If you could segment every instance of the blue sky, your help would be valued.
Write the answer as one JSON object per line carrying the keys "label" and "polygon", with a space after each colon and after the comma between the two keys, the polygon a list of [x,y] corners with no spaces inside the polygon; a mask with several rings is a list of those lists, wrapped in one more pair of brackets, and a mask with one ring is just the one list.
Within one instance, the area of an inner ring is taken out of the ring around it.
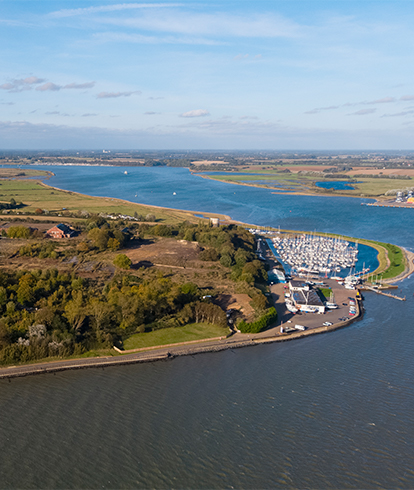
{"label": "blue sky", "polygon": [[96,149],[410,149],[414,148],[414,6],[412,1],[295,0],[283,1],[183,1],[143,2],[31,0],[0,0],[0,149]]}

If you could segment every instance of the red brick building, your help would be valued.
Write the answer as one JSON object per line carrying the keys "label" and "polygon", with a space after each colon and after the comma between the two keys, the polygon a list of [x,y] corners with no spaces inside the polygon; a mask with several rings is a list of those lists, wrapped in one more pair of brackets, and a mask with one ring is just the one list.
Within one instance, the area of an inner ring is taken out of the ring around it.
{"label": "red brick building", "polygon": [[64,224],[60,223],[47,231],[47,235],[52,238],[58,238],[56,239],[65,238],[69,238],[73,236],[74,236],[75,232],[73,229],[68,226]]}

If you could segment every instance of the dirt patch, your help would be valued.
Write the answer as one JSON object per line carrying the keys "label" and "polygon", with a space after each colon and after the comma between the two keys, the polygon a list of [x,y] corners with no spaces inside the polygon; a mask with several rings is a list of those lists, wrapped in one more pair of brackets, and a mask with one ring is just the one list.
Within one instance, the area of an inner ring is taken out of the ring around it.
{"label": "dirt patch", "polygon": [[381,168],[363,167],[359,167],[361,168],[356,169],[346,172],[347,175],[369,174],[374,175],[406,175],[414,178],[414,168],[389,168],[385,169]]}
{"label": "dirt patch", "polygon": [[193,267],[197,265],[200,249],[198,243],[194,242],[188,242],[183,240],[167,239],[157,240],[159,239],[145,240],[142,244],[133,249],[128,249],[126,254],[132,261],[134,266],[141,266],[148,267],[150,263],[153,264],[164,265],[176,267]]}
{"label": "dirt patch", "polygon": [[231,309],[240,312],[240,317],[248,321],[252,320],[254,316],[254,310],[250,304],[251,298],[246,294],[220,294],[215,299],[214,303],[219,305],[224,311]]}

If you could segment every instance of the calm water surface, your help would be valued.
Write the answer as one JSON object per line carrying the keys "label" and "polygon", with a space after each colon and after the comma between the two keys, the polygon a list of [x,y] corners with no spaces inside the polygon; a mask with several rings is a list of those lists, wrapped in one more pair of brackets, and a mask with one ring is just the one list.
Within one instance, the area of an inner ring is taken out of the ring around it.
{"label": "calm water surface", "polygon": [[[152,364],[64,373],[0,382],[0,488],[405,488],[414,488],[414,428],[413,397],[414,362],[413,358],[414,278],[402,282],[399,294],[408,296],[406,303],[373,294],[366,294],[364,318],[346,329],[297,341],[183,358]],[[183,169],[128,169],[128,176],[121,175],[124,169],[55,167],[57,177],[49,181],[52,185],[91,194],[121,197],[147,203],[201,211],[216,211],[244,221],[290,228],[324,230],[391,241],[412,248],[411,233],[414,215],[411,211],[360,206],[360,200],[281,196],[262,189],[236,187],[191,176]]]}

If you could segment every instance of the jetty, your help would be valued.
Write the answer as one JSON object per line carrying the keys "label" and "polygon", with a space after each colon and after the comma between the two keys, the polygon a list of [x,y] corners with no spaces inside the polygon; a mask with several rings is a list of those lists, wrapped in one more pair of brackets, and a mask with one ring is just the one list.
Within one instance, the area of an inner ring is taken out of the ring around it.
{"label": "jetty", "polygon": [[387,293],[378,289],[374,288],[370,286],[365,285],[364,288],[364,289],[369,290],[378,294],[386,296],[402,301],[406,301],[406,297],[404,296],[403,298],[393,294],[389,293]]}

